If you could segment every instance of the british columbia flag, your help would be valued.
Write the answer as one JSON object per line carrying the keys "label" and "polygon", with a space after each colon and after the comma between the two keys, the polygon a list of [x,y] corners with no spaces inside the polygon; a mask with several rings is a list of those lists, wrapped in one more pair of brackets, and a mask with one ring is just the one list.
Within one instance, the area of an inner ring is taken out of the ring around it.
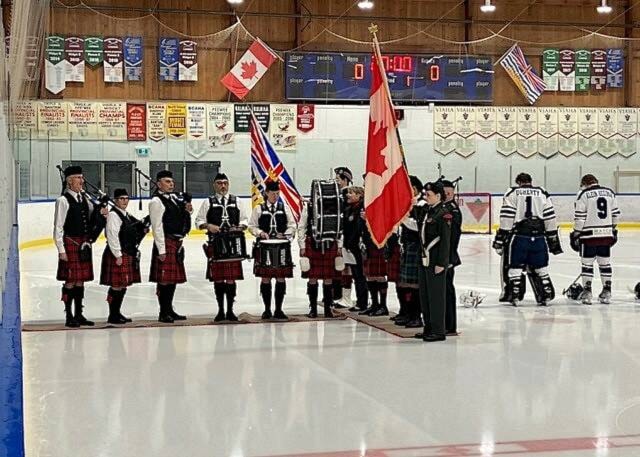
{"label": "british columbia flag", "polygon": [[300,220],[303,204],[303,200],[300,194],[297,190],[290,176],[266,136],[254,114],[252,112],[250,124],[251,150],[252,188],[252,208],[262,203],[262,193],[264,190],[264,183],[268,180],[279,181],[280,185],[280,197],[291,210],[296,222]]}
{"label": "british columbia flag", "polygon": [[542,94],[546,87],[544,80],[538,76],[538,75],[526,59],[522,50],[516,42],[498,61],[516,85],[519,90],[532,106]]}

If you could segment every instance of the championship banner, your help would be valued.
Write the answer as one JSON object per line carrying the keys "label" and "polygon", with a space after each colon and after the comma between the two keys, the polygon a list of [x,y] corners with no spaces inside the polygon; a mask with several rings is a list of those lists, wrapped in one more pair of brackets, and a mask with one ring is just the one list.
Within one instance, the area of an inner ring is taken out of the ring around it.
{"label": "championship banner", "polygon": [[313,130],[315,126],[315,105],[311,104],[298,104],[297,107],[297,128],[304,133],[307,133]]}
{"label": "championship banner", "polygon": [[189,103],[187,106],[187,137],[189,141],[200,140],[205,140],[207,137],[207,121],[206,104],[195,104]]}
{"label": "championship banner", "polygon": [[548,159],[554,156],[558,153],[558,120],[559,110],[556,108],[550,108],[544,107],[537,110],[538,126],[538,153],[542,156]]}
{"label": "championship banner", "polygon": [[598,115],[598,133],[600,137],[598,143],[598,153],[605,158],[609,158],[617,153],[617,142],[615,138],[617,131],[617,108],[600,108]]}
{"label": "championship banner", "polygon": [[57,35],[53,35],[46,38],[45,61],[45,88],[53,94],[57,94],[64,90],[66,85],[66,61],[64,57],[64,37]]}
{"label": "championship banner", "polygon": [[590,156],[597,152],[598,146],[598,108],[578,108],[578,151],[585,156]]}
{"label": "championship banner", "polygon": [[36,103],[29,101],[18,101],[13,104],[13,114],[12,119],[14,130],[14,138],[21,139],[26,139],[30,138],[31,134],[36,132],[38,127],[37,120]]}
{"label": "championship banner", "polygon": [[591,51],[591,86],[593,90],[605,90],[607,85],[607,52],[603,49],[596,49]]}
{"label": "championship banner", "polygon": [[124,60],[126,79],[129,81],[140,81],[142,78],[142,68],[143,56],[142,37],[139,36],[135,37],[124,37]]}
{"label": "championship banner", "polygon": [[607,87],[612,88],[622,88],[624,84],[623,72],[624,68],[624,58],[623,49],[607,49]]}
{"label": "championship banner", "polygon": [[178,139],[186,136],[186,119],[187,111],[185,103],[167,103],[167,130],[169,137]]}
{"label": "championship banner", "polygon": [[162,141],[166,136],[166,103],[147,103],[147,130],[148,138],[154,141]]}
{"label": "championship banner", "polygon": [[69,135],[71,139],[93,140],[98,138],[97,117],[97,108],[96,103],[85,101],[78,101],[74,102],[67,102],[68,122],[68,127]]}
{"label": "championship banner", "polygon": [[638,123],[638,112],[636,108],[618,108],[617,117],[617,133],[616,137],[618,153],[626,157],[632,156],[636,151],[636,147]]}
{"label": "championship banner", "polygon": [[578,108],[567,108],[563,107],[558,109],[558,130],[559,136],[558,149],[561,154],[568,157],[576,153],[578,149]]}
{"label": "championship banner", "polygon": [[466,158],[476,152],[476,140],[475,136],[476,126],[476,111],[474,107],[468,107],[463,106],[459,107],[455,107],[455,119],[456,143],[455,152],[459,155]]}
{"label": "championship banner", "polygon": [[76,82],[84,82],[85,78],[84,44],[84,40],[79,37],[67,37],[65,40],[65,59],[67,63],[65,71],[65,81]]}
{"label": "championship banner", "polygon": [[587,49],[580,49],[575,52],[575,74],[576,78],[575,83],[575,91],[579,91],[583,92],[589,90],[591,82],[591,51]]}
{"label": "championship banner", "polygon": [[147,127],[146,112],[146,104],[142,103],[127,103],[127,141],[146,141],[147,137]]}
{"label": "championship banner", "polygon": [[517,107],[517,151],[519,155],[527,158],[531,157],[537,153],[538,146],[537,141],[538,126],[537,119],[537,112],[536,108],[530,107]]}
{"label": "championship banner", "polygon": [[476,132],[481,138],[488,139],[496,134],[496,129],[497,113],[495,108],[491,107],[476,107]]}
{"label": "championship banner", "polygon": [[182,40],[179,44],[179,62],[178,77],[180,81],[198,81],[197,49],[197,43],[190,40]]}
{"label": "championship banner", "polygon": [[234,151],[234,124],[233,120],[234,112],[234,105],[230,103],[207,104],[207,127],[208,149],[215,151]]}
{"label": "championship banner", "polygon": [[270,122],[270,141],[275,150],[295,150],[297,146],[297,134],[296,121],[297,109],[296,105],[290,104],[276,104],[271,105]]}
{"label": "championship banner", "polygon": [[103,38],[99,36],[89,36],[84,39],[84,46],[85,60],[88,65],[93,67],[98,65],[103,62]]}
{"label": "championship banner", "polygon": [[50,101],[39,101],[38,104],[38,131],[40,136],[52,139],[60,139],[68,137],[68,127],[67,106],[66,102]]}
{"label": "championship banner", "polygon": [[113,37],[108,37],[104,39],[104,81],[107,82],[116,83],[123,82],[123,43],[121,38]]}
{"label": "championship banner", "polygon": [[252,110],[257,119],[260,126],[265,133],[268,133],[270,121],[270,104],[234,104],[234,131],[237,133],[249,133],[251,116]]}
{"label": "championship banner", "polygon": [[178,81],[179,40],[176,38],[160,38],[158,49],[159,57],[158,55],[159,63],[159,77],[160,81]]}
{"label": "championship banner", "polygon": [[97,102],[98,124],[98,135],[102,138],[108,140],[127,140],[127,113],[126,102]]}
{"label": "championship banner", "polygon": [[560,58],[558,49],[544,49],[542,55],[542,71],[543,77],[546,87],[545,91],[557,91],[559,87]]}
{"label": "championship banner", "polygon": [[455,131],[456,117],[456,112],[455,107],[435,107],[433,115],[434,150],[442,155],[446,155],[456,150],[457,146],[457,139],[454,135]]}
{"label": "championship banner", "polygon": [[560,61],[560,66],[559,83],[560,91],[575,91],[575,52],[570,49],[563,49],[559,51]]}
{"label": "championship banner", "polygon": [[517,132],[517,108],[513,107],[501,107],[497,109],[496,131],[497,137],[496,151],[503,155],[508,156],[516,152],[517,148],[517,140],[516,136]]}

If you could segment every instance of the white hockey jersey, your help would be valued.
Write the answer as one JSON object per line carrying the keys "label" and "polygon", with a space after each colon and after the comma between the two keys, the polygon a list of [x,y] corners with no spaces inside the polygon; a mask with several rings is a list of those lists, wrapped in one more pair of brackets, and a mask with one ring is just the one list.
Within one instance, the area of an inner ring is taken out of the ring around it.
{"label": "white hockey jersey", "polygon": [[517,230],[519,222],[530,221],[541,221],[545,231],[550,231],[557,230],[557,225],[555,211],[550,197],[546,190],[540,187],[534,186],[521,186],[508,189],[503,198],[503,202],[500,214],[500,228],[504,230],[511,231],[515,227]]}
{"label": "white hockey jersey", "polygon": [[611,189],[597,185],[583,189],[578,193],[574,206],[574,230],[580,233],[581,239],[600,238],[613,238],[613,230],[617,224],[620,214],[615,194]]}

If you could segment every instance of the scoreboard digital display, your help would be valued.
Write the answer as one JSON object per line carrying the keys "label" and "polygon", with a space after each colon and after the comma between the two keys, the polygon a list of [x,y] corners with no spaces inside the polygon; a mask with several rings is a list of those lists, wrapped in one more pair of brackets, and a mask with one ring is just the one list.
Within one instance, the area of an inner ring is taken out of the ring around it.
{"label": "scoreboard digital display", "polygon": [[[491,56],[461,55],[383,55],[383,63],[387,73],[392,99],[398,103],[431,102],[461,102],[490,103],[493,99],[493,62]],[[372,55],[368,53],[310,53],[287,53],[285,57],[285,92],[287,100],[360,101],[368,101],[371,82]]]}

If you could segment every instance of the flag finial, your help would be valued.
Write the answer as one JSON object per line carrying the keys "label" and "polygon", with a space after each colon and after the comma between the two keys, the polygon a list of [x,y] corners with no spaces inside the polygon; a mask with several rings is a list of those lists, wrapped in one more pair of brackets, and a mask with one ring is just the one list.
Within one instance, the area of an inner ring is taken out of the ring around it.
{"label": "flag finial", "polygon": [[373,35],[374,35],[378,32],[378,28],[377,24],[371,23],[369,27],[368,28],[369,32]]}

